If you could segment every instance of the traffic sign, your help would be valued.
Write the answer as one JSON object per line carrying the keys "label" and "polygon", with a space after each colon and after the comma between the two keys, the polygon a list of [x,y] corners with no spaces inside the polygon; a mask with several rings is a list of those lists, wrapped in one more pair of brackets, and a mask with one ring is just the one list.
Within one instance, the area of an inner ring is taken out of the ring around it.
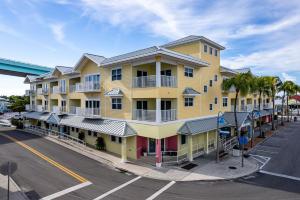
{"label": "traffic sign", "polygon": [[219,125],[224,125],[225,124],[225,120],[222,116],[218,118],[218,121]]}
{"label": "traffic sign", "polygon": [[244,145],[248,143],[248,137],[246,136],[240,136],[239,138],[239,142],[240,144],[244,144]]}

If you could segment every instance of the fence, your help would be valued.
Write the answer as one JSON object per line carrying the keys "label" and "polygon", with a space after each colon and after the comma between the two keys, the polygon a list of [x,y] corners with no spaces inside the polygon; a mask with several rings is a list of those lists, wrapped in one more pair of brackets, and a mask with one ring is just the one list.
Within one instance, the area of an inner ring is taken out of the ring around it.
{"label": "fence", "polygon": [[179,164],[187,160],[187,152],[188,152],[186,148],[184,148],[177,151],[162,151],[162,163],[165,164]]}
{"label": "fence", "polygon": [[46,136],[53,137],[57,139],[64,140],[68,140],[74,143],[79,144],[85,146],[86,146],[86,142],[75,137],[73,137],[64,133],[59,132],[54,130],[42,128],[40,127],[31,125],[31,126],[26,127],[25,130],[29,131],[34,134],[41,136]]}

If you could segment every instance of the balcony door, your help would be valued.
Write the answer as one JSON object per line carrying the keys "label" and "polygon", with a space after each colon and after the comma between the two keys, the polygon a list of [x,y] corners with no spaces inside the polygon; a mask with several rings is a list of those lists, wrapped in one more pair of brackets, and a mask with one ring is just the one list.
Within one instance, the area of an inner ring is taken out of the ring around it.
{"label": "balcony door", "polygon": [[162,100],[161,103],[161,110],[171,110],[171,101],[167,100]]}
{"label": "balcony door", "polygon": [[171,71],[172,70],[162,70],[161,73],[161,75],[168,76],[172,76]]}
{"label": "balcony door", "polygon": [[148,110],[148,102],[146,101],[137,101],[136,108],[138,110]]}
{"label": "balcony door", "polygon": [[95,74],[93,75],[89,75],[85,76],[85,84],[87,88],[88,89],[92,90],[96,89],[100,89],[100,76],[99,74]]}
{"label": "balcony door", "polygon": [[100,115],[100,101],[94,100],[86,100],[86,112],[90,113],[88,114],[96,115]]}
{"label": "balcony door", "polygon": [[[148,140],[148,152],[151,156],[152,153],[152,155],[156,153],[156,139],[150,138]],[[165,146],[165,140],[163,137],[161,140],[161,150],[162,152],[165,151],[166,147],[165,149],[166,144]]]}
{"label": "balcony door", "polygon": [[143,71],[137,70],[137,77],[139,78],[136,78],[137,83],[136,81],[137,88],[138,87],[144,87],[146,83],[146,77],[148,76],[148,72],[147,71]]}

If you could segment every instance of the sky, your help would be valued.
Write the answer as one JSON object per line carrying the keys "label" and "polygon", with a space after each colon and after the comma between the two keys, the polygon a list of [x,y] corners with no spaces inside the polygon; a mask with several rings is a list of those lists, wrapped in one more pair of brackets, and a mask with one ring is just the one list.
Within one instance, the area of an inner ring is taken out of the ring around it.
{"label": "sky", "polygon": [[[202,35],[226,47],[221,54],[221,65],[232,68],[251,67],[253,73],[260,75],[277,75],[283,80],[293,80],[300,85],[300,0],[294,0],[285,1],[279,0],[253,0],[249,1],[241,0],[222,0],[217,1],[195,0],[107,0],[0,0],[0,57],[10,59],[52,67],[59,65],[74,66],[83,53],[91,53],[108,57],[156,45],[160,45],[189,35]],[[28,85],[23,84],[23,78],[0,75],[0,95],[23,94]]]}

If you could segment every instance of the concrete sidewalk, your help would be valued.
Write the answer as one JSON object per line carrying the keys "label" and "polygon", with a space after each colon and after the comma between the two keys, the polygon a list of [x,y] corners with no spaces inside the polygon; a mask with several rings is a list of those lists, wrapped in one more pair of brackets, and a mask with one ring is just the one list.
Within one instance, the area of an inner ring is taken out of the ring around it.
{"label": "concrete sidewalk", "polygon": [[[28,199],[24,193],[21,190],[15,182],[11,179],[10,180],[10,200],[28,200]],[[8,180],[7,176],[2,176],[4,175],[0,174],[0,199],[2,200],[6,200],[7,198],[7,180]]]}
{"label": "concrete sidewalk", "polygon": [[[48,137],[43,137],[53,142],[86,156],[99,162],[103,163],[112,168],[131,173],[141,176],[146,177],[163,180],[185,181],[204,180],[218,180],[231,179],[240,177],[248,175],[258,170],[259,166],[256,160],[249,158],[245,159],[245,164],[243,168],[241,166],[241,157],[230,157],[225,159],[219,163],[216,163],[214,159],[208,158],[201,158],[196,159],[193,163],[198,165],[190,170],[186,170],[178,166],[166,166],[158,168],[149,164],[139,164],[131,162],[122,163],[120,158],[111,154],[105,152],[99,151],[95,149],[84,146],[74,144],[64,140],[62,140],[47,136]],[[230,166],[236,167],[236,169],[229,169]]]}

